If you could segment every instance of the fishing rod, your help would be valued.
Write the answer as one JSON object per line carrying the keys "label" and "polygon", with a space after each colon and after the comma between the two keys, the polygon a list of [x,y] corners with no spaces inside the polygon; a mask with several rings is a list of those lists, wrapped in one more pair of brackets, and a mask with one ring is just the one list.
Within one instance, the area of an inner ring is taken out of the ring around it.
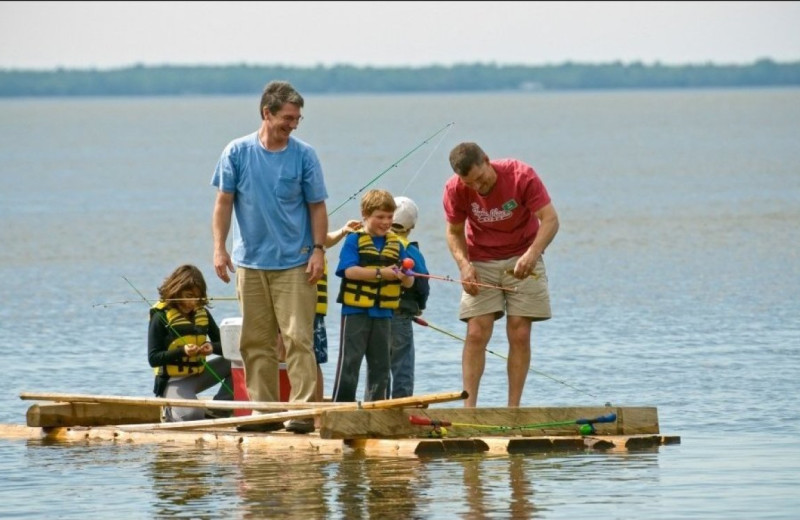
{"label": "fishing rod", "polygon": [[[110,305],[134,303],[137,303],[141,300],[124,300],[120,301],[108,302],[93,304],[92,308],[100,306],[106,307]],[[238,301],[237,297],[233,296],[228,297],[212,297],[204,298],[208,301]],[[163,301],[169,302],[180,301],[195,301],[203,299],[194,297],[192,298],[178,298],[164,299]]]}
{"label": "fishing rod", "polygon": [[397,167],[400,163],[439,134],[455,124],[454,122],[450,122],[431,136],[427,138],[401,157],[395,162],[373,178],[338,206],[331,211],[328,215],[329,217],[350,201],[356,198],[362,191],[375,182],[381,177],[387,173],[393,168]]}
{"label": "fishing rod", "polygon": [[444,427],[460,427],[465,428],[480,429],[487,432],[502,432],[516,430],[543,429],[577,425],[579,426],[579,433],[582,435],[591,435],[596,433],[595,424],[612,423],[618,418],[614,412],[591,419],[581,418],[574,420],[528,424],[516,426],[491,425],[453,422],[444,420],[431,419],[423,416],[410,415],[409,420],[411,424],[421,426],[432,426],[431,436],[441,437],[447,435],[447,431]]}
{"label": "fishing rod", "polygon": [[401,271],[406,275],[444,281],[455,283],[472,285],[482,287],[497,289],[512,292],[517,292],[517,288],[485,283],[469,281],[451,278],[449,275],[445,276],[439,276],[435,275],[418,273],[410,269],[405,269]]}
{"label": "fishing rod", "polygon": [[[206,361],[204,356],[201,356],[200,359],[205,369],[207,369],[224,388],[232,394],[234,393],[232,389],[225,382],[210,366]],[[128,278],[122,275],[122,277],[142,299],[150,308],[153,304],[144,296],[144,294],[137,289]],[[162,321],[179,339],[181,336],[169,323],[164,315],[160,313],[158,313]],[[184,340],[184,345],[186,345],[186,340]]]}
{"label": "fishing rod", "polygon": [[[453,333],[438,327],[428,322],[420,317],[416,316],[412,319],[416,323],[423,326],[428,327],[462,342],[466,342],[466,339]],[[537,374],[568,387],[579,392],[595,398],[599,397],[587,391],[578,388],[568,383],[553,377],[545,373],[529,367],[529,371]],[[486,348],[486,351],[507,361],[508,361],[508,357]],[[606,406],[611,406],[611,403],[607,401]]]}
{"label": "fishing rod", "polygon": [[441,276],[419,273],[412,270],[415,265],[415,263],[413,259],[409,257],[403,259],[399,266],[396,266],[394,269],[403,273],[409,276],[420,277],[456,283],[467,284],[483,287],[493,288],[513,292],[517,292],[517,287],[507,287],[499,285],[453,279],[449,276]]}

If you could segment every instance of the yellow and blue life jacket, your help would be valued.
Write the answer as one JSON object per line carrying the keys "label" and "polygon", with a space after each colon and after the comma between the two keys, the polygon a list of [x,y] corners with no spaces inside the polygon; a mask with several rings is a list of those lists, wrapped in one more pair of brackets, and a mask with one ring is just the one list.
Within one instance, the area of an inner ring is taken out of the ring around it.
{"label": "yellow and blue life jacket", "polygon": [[[363,308],[371,308],[377,303],[380,308],[389,309],[395,309],[399,307],[401,288],[400,280],[352,280],[344,277],[340,286],[340,292],[337,301],[346,305]],[[358,235],[358,242],[359,266],[375,269],[399,264],[401,243],[398,236],[392,232],[387,233],[383,249],[378,251],[370,235],[362,231]]]}
{"label": "yellow and blue life jacket", "polygon": [[[151,319],[155,312],[161,312],[166,321],[167,334],[171,340],[168,346],[168,350],[181,349],[188,344],[201,345],[207,341],[207,335],[209,327],[209,318],[206,309],[201,307],[195,311],[194,322],[190,320],[178,310],[168,305],[163,301],[159,301],[150,308]],[[205,356],[200,355],[188,357],[184,355],[178,364],[172,364],[154,368],[155,374],[159,376],[167,375],[174,377],[203,373]]]}

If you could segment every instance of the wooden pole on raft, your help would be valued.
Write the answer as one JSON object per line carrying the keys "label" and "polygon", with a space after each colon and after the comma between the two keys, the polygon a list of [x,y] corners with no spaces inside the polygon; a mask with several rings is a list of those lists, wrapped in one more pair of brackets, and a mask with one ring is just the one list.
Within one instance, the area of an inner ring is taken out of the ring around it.
{"label": "wooden pole on raft", "polygon": [[57,393],[40,393],[22,392],[19,397],[24,400],[31,400],[74,403],[118,404],[148,406],[173,406],[178,407],[209,408],[221,410],[247,409],[252,410],[293,410],[340,405],[342,403],[324,402],[266,402],[199,399],[161,398],[149,398],[118,396]]}
{"label": "wooden pole on raft", "polygon": [[141,424],[120,426],[120,430],[129,431],[173,429],[193,429],[211,427],[222,427],[279,422],[283,422],[291,419],[303,419],[312,418],[327,411],[342,411],[366,409],[384,409],[410,407],[466,399],[468,395],[467,391],[431,394],[394,399],[364,402],[335,403],[335,406],[324,406],[292,411],[217,419],[162,423]]}

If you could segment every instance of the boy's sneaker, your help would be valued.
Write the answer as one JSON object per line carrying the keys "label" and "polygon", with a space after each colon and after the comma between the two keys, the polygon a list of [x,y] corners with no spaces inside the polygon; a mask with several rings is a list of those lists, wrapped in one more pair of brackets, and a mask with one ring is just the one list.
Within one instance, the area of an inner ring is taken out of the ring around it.
{"label": "boy's sneaker", "polygon": [[296,434],[307,434],[315,431],[315,427],[313,418],[309,419],[294,419],[287,421],[285,429]]}

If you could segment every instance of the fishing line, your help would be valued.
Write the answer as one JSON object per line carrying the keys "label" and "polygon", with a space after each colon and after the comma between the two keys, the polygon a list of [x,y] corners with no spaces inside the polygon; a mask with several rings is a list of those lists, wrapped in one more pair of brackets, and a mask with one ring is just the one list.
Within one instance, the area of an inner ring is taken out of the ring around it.
{"label": "fishing line", "polygon": [[[204,368],[208,370],[226,390],[233,394],[233,390],[225,383],[224,379],[219,376],[210,366],[206,361],[204,355],[200,358]],[[138,290],[123,274],[122,277],[134,290],[150,308],[153,304],[145,297],[143,293]],[[181,336],[169,323],[166,319],[166,317],[159,313],[159,315],[166,326],[179,338],[181,338]],[[185,339],[183,345],[187,344]]]}
{"label": "fishing line", "polygon": [[[92,307],[99,307],[97,306],[108,307],[109,305],[135,303],[137,303],[141,300],[123,300],[121,301],[108,302],[93,304]],[[238,301],[237,297],[233,296],[228,297],[209,297],[204,299],[210,301]],[[169,299],[162,300],[168,302],[179,301],[194,301],[202,299],[200,298],[173,298]]]}
{"label": "fishing line", "polygon": [[[413,318],[413,321],[418,324],[430,328],[462,342],[466,342],[466,339],[453,333],[438,327],[417,316]],[[547,378],[593,398],[597,398],[599,397],[589,392],[576,387],[568,383],[553,377],[545,373],[529,367],[529,371]],[[507,357],[491,350],[489,348],[485,348],[486,351],[507,361],[509,361]],[[611,402],[607,402],[605,406],[611,406]]]}
{"label": "fishing line", "polygon": [[439,134],[446,130],[455,123],[451,122],[423,141],[401,157],[395,162],[377,175],[329,213],[328,216],[332,215],[350,201],[356,198],[361,192],[380,178],[392,169],[396,167],[404,160]]}
{"label": "fishing line", "polygon": [[[448,130],[444,132],[439,140],[436,144],[407,184],[401,193],[403,195],[405,195],[408,189],[415,180],[419,174],[424,168],[427,163],[441,144],[449,131],[449,127]],[[451,123],[449,126],[455,123]]]}

